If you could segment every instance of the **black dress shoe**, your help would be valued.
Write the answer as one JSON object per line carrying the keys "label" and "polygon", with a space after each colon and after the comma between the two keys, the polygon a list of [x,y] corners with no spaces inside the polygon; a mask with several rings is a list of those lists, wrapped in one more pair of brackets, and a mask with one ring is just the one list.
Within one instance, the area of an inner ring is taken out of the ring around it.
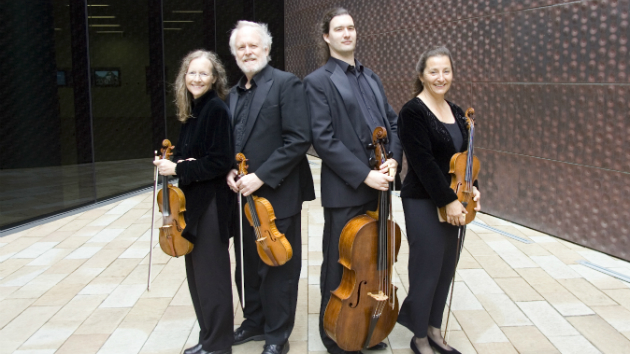
{"label": "black dress shoe", "polygon": [[367,348],[367,350],[383,350],[387,348],[388,346],[385,342],[381,342],[371,347]]}
{"label": "black dress shoe", "polygon": [[438,351],[438,353],[443,354],[461,354],[460,352],[453,348],[451,349],[453,350],[447,350],[438,345],[436,342],[431,339],[431,337],[427,336],[429,343],[434,349]]}
{"label": "black dress shoe", "polygon": [[260,341],[265,339],[265,336],[262,330],[257,330],[247,329],[240,327],[234,331],[234,345],[239,345],[251,341]]}
{"label": "black dress shoe", "polygon": [[262,354],[287,354],[289,351],[289,347],[290,347],[288,342],[285,342],[287,343],[281,345],[273,344],[269,344],[265,345]]}
{"label": "black dress shoe", "polygon": [[410,343],[410,347],[414,354],[421,354],[415,343],[415,336],[413,336]]}
{"label": "black dress shoe", "polygon": [[188,348],[184,350],[183,354],[199,354],[199,351],[202,350],[202,344],[198,343],[198,344],[192,347]]}
{"label": "black dress shoe", "polygon": [[202,349],[196,354],[232,354],[232,352],[231,348],[228,349],[218,350],[210,352],[209,352]]}

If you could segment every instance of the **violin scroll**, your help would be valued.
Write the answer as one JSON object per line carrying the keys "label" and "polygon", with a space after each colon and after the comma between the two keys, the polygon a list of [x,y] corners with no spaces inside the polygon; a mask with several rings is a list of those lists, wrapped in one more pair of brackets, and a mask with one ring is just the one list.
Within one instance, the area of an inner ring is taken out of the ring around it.
{"label": "violin scroll", "polygon": [[248,161],[243,153],[238,153],[236,156],[236,160],[238,163],[238,174],[242,176],[247,175],[248,173],[248,165],[245,163]]}
{"label": "violin scroll", "polygon": [[170,158],[173,154],[172,150],[176,146],[173,146],[169,139],[164,139],[162,143],[162,147],[160,151],[162,155],[162,159],[170,159]]}

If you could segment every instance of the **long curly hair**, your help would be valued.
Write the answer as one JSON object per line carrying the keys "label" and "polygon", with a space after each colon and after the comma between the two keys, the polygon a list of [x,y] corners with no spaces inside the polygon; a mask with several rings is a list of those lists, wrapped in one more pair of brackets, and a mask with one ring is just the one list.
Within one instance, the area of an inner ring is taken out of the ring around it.
{"label": "long curly hair", "polygon": [[177,108],[177,117],[180,122],[185,123],[192,115],[191,108],[191,104],[193,97],[186,87],[186,76],[189,67],[192,60],[203,57],[209,60],[212,65],[212,75],[216,78],[216,82],[211,87],[221,99],[225,99],[228,92],[227,77],[225,69],[218,56],[214,52],[203,50],[196,50],[189,53],[182,59],[180,68],[176,80],[174,84],[175,98],[174,102]]}
{"label": "long curly hair", "polygon": [[445,56],[449,58],[453,72],[455,72],[454,63],[450,51],[444,46],[437,46],[429,49],[422,53],[417,63],[415,68],[416,74],[412,92],[414,97],[418,95],[423,91],[424,87],[419,77],[422,75],[426,67],[426,63],[429,58],[437,56]]}

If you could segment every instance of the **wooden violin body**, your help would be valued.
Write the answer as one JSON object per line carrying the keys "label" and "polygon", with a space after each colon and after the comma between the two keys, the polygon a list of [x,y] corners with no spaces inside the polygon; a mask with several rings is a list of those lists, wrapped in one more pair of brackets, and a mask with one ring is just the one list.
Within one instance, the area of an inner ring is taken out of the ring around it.
{"label": "wooden violin body", "polygon": [[[398,317],[399,307],[396,293],[397,289],[392,282],[393,266],[400,247],[401,234],[399,226],[388,217],[391,213],[391,195],[390,190],[379,192],[379,203],[377,211],[364,214],[351,219],[341,232],[339,244],[339,262],[343,267],[342,279],[338,288],[332,292],[324,314],[323,325],[327,335],[335,341],[339,347],[347,351],[357,351],[376,345],[387,337],[394,327]],[[384,151],[384,143],[387,133],[384,127],[377,127],[373,135],[377,169],[387,160],[387,155]]]}
{"label": "wooden violin body", "polygon": [[[263,237],[256,239],[257,251],[262,261],[269,266],[281,266],[291,259],[293,254],[292,248],[289,242],[286,238],[284,234],[280,233],[277,228],[275,222],[276,217],[271,203],[266,199],[261,197],[251,196],[255,209],[257,215],[260,222],[259,231]],[[245,214],[251,226],[255,226],[252,216],[251,210],[247,204],[244,208]],[[251,202],[248,199],[248,204]]]}
{"label": "wooden violin body", "polygon": [[[271,203],[265,198],[250,195],[246,197],[247,202],[243,209],[250,224],[254,229],[256,238],[255,240],[259,256],[264,263],[270,266],[282,266],[292,258],[293,252],[290,242],[286,239],[285,235],[279,232],[275,223],[276,216]],[[243,176],[247,174],[246,157],[241,153],[236,154],[236,160],[239,164],[239,175]]]}
{"label": "wooden violin body", "polygon": [[[325,311],[324,320],[324,328],[326,332],[337,344],[341,348],[347,351],[358,351],[367,347],[371,347],[383,341],[391,332],[396,323],[399,310],[399,305],[396,293],[397,289],[390,281],[387,285],[389,294],[393,295],[394,305],[390,306],[386,305],[368,344],[366,344],[373,309],[378,306],[377,299],[370,295],[379,293],[379,283],[385,281],[383,272],[379,271],[377,261],[379,248],[378,241],[378,220],[366,215],[360,215],[350,220],[343,229],[340,238],[339,248],[340,252],[339,262],[343,267],[343,273],[341,282],[338,288],[333,291]],[[401,234],[399,226],[388,220],[388,230],[392,229],[392,223],[395,225],[395,245],[390,243],[388,248],[395,246],[395,254],[387,253],[389,257],[397,255],[400,247]],[[392,263],[396,259],[387,259]]]}
{"label": "wooden violin body", "polygon": [[[177,257],[188,254],[193,251],[194,245],[181,235],[186,225],[184,215],[186,208],[186,202],[184,194],[182,190],[168,183],[168,176],[162,176],[162,188],[157,195],[157,201],[159,209],[163,216],[163,225],[159,229],[159,241],[161,249],[168,255],[173,257]],[[167,159],[172,153],[171,151],[173,147],[168,139],[163,140],[162,158]]]}
{"label": "wooden violin body", "polygon": [[[477,201],[473,200],[473,184],[477,179],[480,168],[480,161],[473,153],[474,121],[471,116],[474,114],[474,109],[470,108],[466,110],[466,116],[469,128],[469,139],[467,151],[454,154],[451,159],[449,172],[451,175],[451,182],[450,187],[457,195],[457,197],[467,211],[465,224],[472,222],[476,216]],[[442,219],[447,221],[446,207],[442,207],[438,209]]]}

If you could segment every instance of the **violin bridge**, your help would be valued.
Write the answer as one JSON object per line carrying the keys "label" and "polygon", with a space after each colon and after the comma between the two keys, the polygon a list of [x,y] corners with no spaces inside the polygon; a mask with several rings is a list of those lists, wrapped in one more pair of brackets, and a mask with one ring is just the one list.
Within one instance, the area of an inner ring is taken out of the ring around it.
{"label": "violin bridge", "polygon": [[374,294],[370,292],[368,292],[368,296],[370,296],[376,300],[377,301],[386,301],[389,297],[386,295],[381,291],[377,292],[379,293]]}

